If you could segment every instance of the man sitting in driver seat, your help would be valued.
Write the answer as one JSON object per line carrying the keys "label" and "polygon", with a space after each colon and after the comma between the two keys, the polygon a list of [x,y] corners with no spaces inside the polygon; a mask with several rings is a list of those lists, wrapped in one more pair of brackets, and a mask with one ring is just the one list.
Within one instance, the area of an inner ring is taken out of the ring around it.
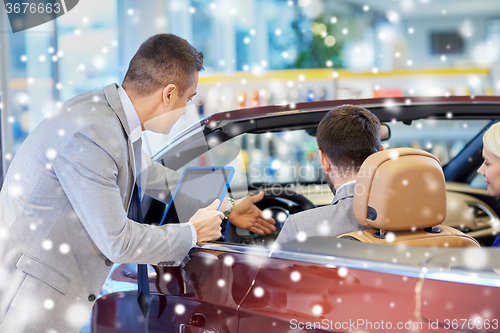
{"label": "man sitting in driver seat", "polygon": [[328,112],[318,125],[316,138],[319,149],[320,162],[327,182],[330,188],[335,195],[331,205],[315,208],[291,215],[285,222],[276,242],[283,243],[296,239],[303,240],[307,237],[316,236],[336,236],[353,231],[367,229],[358,223],[354,216],[353,209],[353,198],[356,178],[360,167],[368,156],[386,148],[381,144],[380,129],[380,122],[376,116],[363,107],[351,105],[342,105]]}

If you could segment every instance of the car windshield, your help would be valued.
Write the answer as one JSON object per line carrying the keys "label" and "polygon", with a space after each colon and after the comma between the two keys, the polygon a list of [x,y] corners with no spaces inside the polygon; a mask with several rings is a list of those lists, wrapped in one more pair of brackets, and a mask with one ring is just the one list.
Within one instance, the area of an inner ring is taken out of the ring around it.
{"label": "car windshield", "polygon": [[[318,149],[315,136],[311,135],[309,130],[297,130],[289,131],[285,130],[280,132],[272,132],[255,134],[245,133],[228,141],[241,147],[241,152],[249,189],[279,184],[323,184],[324,180],[318,156]],[[387,124],[391,131],[391,138],[382,142],[386,148],[412,147],[427,151],[438,157],[443,167],[462,151],[464,147],[484,129],[492,121],[487,119],[420,119],[407,124],[400,122],[392,122]],[[210,165],[221,165],[225,160],[224,156],[217,153],[207,152],[184,166],[179,171],[183,171],[186,167]]]}

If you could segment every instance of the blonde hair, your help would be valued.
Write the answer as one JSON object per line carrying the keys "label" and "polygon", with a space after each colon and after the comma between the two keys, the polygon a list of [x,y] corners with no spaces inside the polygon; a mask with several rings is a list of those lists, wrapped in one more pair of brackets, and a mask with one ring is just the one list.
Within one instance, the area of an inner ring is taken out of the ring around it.
{"label": "blonde hair", "polygon": [[500,123],[497,123],[493,125],[484,133],[483,138],[483,142],[484,148],[494,155],[500,158]]}

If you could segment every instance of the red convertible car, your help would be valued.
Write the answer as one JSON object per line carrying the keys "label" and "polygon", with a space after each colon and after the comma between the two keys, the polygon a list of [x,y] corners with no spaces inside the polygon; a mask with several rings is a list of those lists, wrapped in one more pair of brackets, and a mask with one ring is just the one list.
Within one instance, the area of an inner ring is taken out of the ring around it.
{"label": "red convertible car", "polygon": [[[499,229],[500,201],[487,194],[482,177],[475,174],[482,162],[482,133],[500,117],[500,97],[466,97],[409,98],[321,101],[245,109],[215,114],[202,120],[176,137],[152,157],[172,169],[181,171],[186,167],[200,165],[233,165],[243,170],[234,178],[231,191],[235,197],[263,188],[267,195],[258,205],[277,220],[277,231],[270,235],[260,236],[226,223],[223,239],[193,249],[180,267],[149,267],[151,306],[145,319],[137,304],[137,280],[136,265],[116,263],[93,310],[92,332],[190,332],[203,333],[322,332],[383,332],[392,330],[406,332],[500,332],[500,250],[490,246]],[[410,147],[430,152],[439,158],[446,182],[446,191],[443,184],[443,230],[452,230],[475,243],[472,247],[432,246],[384,245],[367,243],[350,238],[318,237],[303,238],[277,246],[273,244],[287,215],[330,203],[333,197],[320,172],[314,135],[318,123],[329,109],[342,104],[363,105],[377,115],[387,130],[384,143],[387,148]],[[148,198],[146,221],[160,224],[166,205]]]}

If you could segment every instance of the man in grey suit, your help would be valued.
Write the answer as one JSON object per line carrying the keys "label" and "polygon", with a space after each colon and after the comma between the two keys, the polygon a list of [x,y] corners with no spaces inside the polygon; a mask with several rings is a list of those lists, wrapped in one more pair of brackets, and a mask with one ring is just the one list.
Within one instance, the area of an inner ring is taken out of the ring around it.
{"label": "man in grey suit", "polygon": [[[179,181],[179,174],[143,157],[139,157],[141,131],[147,129],[167,133],[182,114],[187,101],[196,94],[198,73],[202,68],[203,55],[183,39],[169,34],[161,34],[152,37],[143,43],[131,62],[122,87],[112,84],[99,91],[81,94],[71,99],[44,121],[28,136],[13,160],[0,193],[0,332],[77,332],[81,329],[114,262],[123,263],[154,264],[164,263],[178,265],[195,244],[219,238],[222,213],[217,211],[218,201],[200,210],[186,223],[158,226],[137,223],[126,218],[137,174],[136,165],[148,165],[147,175],[141,179],[143,192],[164,201],[169,200],[171,190]],[[264,220],[259,209],[254,205],[263,195],[253,197],[246,197],[233,203],[225,199],[222,208],[232,221],[242,227],[258,233],[274,231],[273,220]],[[226,208],[235,205],[231,212]]]}
{"label": "man in grey suit", "polygon": [[319,150],[320,163],[327,183],[335,196],[330,205],[307,210],[290,216],[286,221],[276,240],[277,243],[283,243],[293,240],[304,241],[307,237],[318,236],[337,236],[349,232],[366,229],[355,220],[353,209],[353,197],[356,177],[360,167],[365,159],[373,153],[385,149],[381,143],[380,134],[380,123],[377,117],[365,108],[352,105],[342,105],[328,112],[318,125],[316,138]]}

